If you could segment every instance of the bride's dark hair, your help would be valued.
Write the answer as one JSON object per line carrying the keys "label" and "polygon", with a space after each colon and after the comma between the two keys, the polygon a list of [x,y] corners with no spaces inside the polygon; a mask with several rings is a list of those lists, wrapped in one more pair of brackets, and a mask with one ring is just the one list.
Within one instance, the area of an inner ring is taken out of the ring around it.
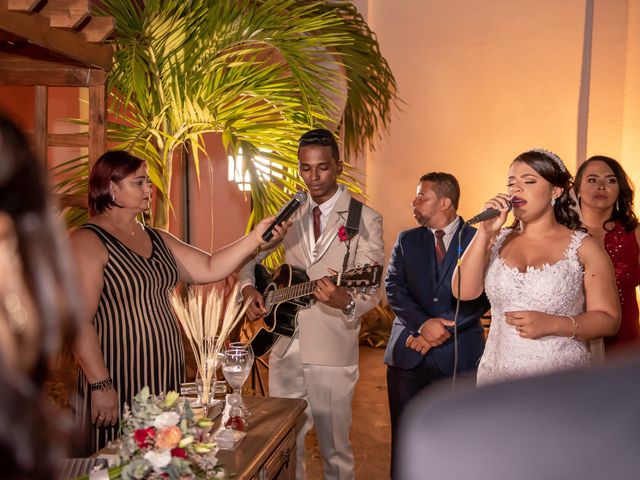
{"label": "bride's dark hair", "polygon": [[[577,204],[571,193],[573,185],[572,178],[563,161],[554,153],[550,151],[542,149],[531,149],[519,155],[513,160],[512,164],[518,162],[524,163],[529,166],[548,182],[555,187],[559,187],[563,190],[561,194],[556,200],[554,206],[554,214],[557,222],[573,230],[585,230],[580,219],[577,209]],[[517,228],[520,223],[516,220],[511,228]]]}

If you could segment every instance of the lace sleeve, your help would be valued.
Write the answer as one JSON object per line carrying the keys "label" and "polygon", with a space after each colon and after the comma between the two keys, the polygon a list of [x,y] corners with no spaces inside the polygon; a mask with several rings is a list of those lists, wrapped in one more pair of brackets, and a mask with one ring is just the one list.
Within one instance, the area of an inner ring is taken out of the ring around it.
{"label": "lace sleeve", "polygon": [[492,245],[490,247],[490,260],[489,258],[490,263],[494,261],[498,254],[506,237],[514,230],[510,228],[504,228],[497,233],[494,237],[492,241]]}

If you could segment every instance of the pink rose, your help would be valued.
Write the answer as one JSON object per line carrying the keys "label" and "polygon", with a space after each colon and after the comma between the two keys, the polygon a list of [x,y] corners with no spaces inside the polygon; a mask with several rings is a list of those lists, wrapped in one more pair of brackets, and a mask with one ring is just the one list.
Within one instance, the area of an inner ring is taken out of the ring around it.
{"label": "pink rose", "polygon": [[165,449],[171,449],[177,446],[179,442],[182,438],[182,432],[178,426],[174,425],[165,428],[161,430],[157,433],[156,448]]}
{"label": "pink rose", "polygon": [[338,237],[341,242],[348,240],[348,235],[345,227],[344,225],[340,227],[338,231]]}

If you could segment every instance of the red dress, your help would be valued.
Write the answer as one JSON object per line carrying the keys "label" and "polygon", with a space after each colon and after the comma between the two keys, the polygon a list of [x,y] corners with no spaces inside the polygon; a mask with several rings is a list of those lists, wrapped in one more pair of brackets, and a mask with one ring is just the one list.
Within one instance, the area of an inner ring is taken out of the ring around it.
{"label": "red dress", "polygon": [[639,257],[640,249],[634,231],[626,232],[620,223],[616,222],[614,229],[605,235],[605,249],[611,258],[614,267],[622,314],[620,328],[615,336],[605,338],[605,344],[609,349],[633,342],[637,342],[640,336],[639,311],[635,288],[640,284],[640,268]]}

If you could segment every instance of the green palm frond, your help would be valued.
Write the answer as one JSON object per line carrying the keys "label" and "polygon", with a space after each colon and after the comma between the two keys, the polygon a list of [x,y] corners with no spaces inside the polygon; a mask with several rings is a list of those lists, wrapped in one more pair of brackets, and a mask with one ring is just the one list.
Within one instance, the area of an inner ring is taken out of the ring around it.
{"label": "green palm frond", "polygon": [[[347,155],[360,152],[389,122],[391,108],[396,100],[396,85],[388,65],[380,53],[375,37],[353,5],[348,2],[281,0],[151,0],[136,3],[128,0],[102,0],[102,13],[115,17],[117,29],[114,44],[114,66],[107,79],[111,111],[116,120],[109,125],[109,140],[147,160],[151,178],[158,191],[154,225],[166,226],[174,152],[187,148],[197,176],[204,147],[203,134],[219,132],[227,154],[236,156],[242,150],[251,186],[251,194],[254,208],[248,226],[267,215],[274,214],[293,192],[304,186],[297,175],[297,141],[301,134],[312,128],[322,127],[340,131]],[[342,180],[351,191],[362,193],[348,165]],[[60,188],[72,188],[69,181]],[[82,175],[71,177],[79,183]]]}

